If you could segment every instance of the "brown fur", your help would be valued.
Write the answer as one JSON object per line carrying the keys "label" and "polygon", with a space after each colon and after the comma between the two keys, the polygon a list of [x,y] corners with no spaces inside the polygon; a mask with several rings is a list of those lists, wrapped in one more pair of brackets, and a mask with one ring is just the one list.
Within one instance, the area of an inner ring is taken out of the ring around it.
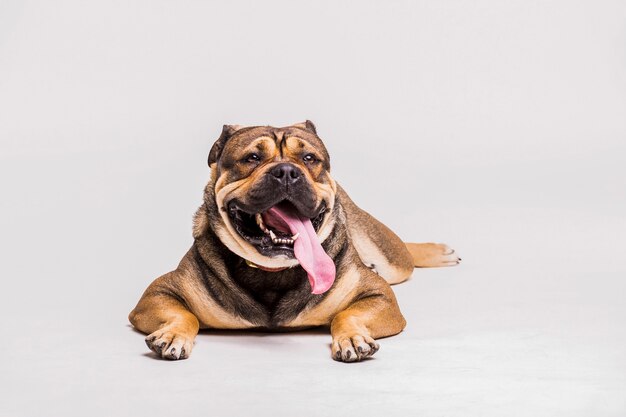
{"label": "brown fur", "polygon": [[[332,358],[350,362],[371,356],[380,348],[375,339],[399,333],[406,324],[389,284],[407,280],[415,267],[456,265],[460,260],[446,245],[404,243],[388,228],[357,206],[331,177],[329,156],[312,123],[307,121],[284,128],[225,126],[209,155],[211,179],[205,189],[204,202],[195,215],[193,229],[194,243],[175,270],[156,279],[146,290],[128,319],[136,328],[147,335],[146,343],[156,354],[169,359],[183,359],[189,356],[199,328],[291,330],[314,326],[330,326],[332,338]],[[307,192],[305,196],[311,208],[325,202],[328,211],[317,233],[324,249],[335,262],[337,275],[331,290],[319,295],[311,294],[305,271],[297,264],[297,260],[263,256],[234,230],[227,216],[226,202],[235,199],[246,205],[263,187],[269,170],[284,161],[296,165],[305,177]],[[266,268],[288,268],[276,273],[250,267],[246,260]],[[252,152],[262,155],[262,161],[247,162],[246,157]],[[302,155],[315,154],[316,162],[304,161]]]}

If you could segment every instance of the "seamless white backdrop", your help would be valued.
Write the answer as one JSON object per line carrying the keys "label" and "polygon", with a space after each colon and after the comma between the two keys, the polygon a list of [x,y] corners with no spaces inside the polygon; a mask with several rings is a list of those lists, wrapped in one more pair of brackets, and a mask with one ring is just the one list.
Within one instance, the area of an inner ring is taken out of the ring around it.
{"label": "seamless white backdrop", "polygon": [[[304,415],[339,413],[413,415],[623,416],[626,411],[626,296],[624,256],[626,241],[626,4],[619,1],[358,1],[321,2],[185,1],[2,1],[0,5],[0,244],[2,264],[0,370],[0,416],[217,414]],[[329,360],[328,336],[322,332],[286,335],[202,333],[190,361],[175,364],[152,359],[140,336],[127,327],[126,315],[150,280],[174,267],[191,243],[191,218],[208,177],[207,154],[223,123],[283,125],[313,119],[332,156],[332,173],[357,202],[408,241],[445,241],[460,251],[465,263],[459,268],[416,271],[410,282],[394,288],[410,324],[401,336],[384,340],[375,360],[349,367]]]}

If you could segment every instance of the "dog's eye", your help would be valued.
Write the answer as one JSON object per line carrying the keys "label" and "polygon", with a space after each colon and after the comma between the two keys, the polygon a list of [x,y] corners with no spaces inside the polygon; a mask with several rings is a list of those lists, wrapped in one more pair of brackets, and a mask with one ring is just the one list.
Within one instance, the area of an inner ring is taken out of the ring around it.
{"label": "dog's eye", "polygon": [[312,154],[308,154],[304,156],[303,159],[304,162],[307,163],[315,162],[316,160],[315,156]]}
{"label": "dog's eye", "polygon": [[253,162],[258,162],[260,161],[260,157],[259,155],[255,153],[250,153],[245,159],[245,161],[250,163]]}

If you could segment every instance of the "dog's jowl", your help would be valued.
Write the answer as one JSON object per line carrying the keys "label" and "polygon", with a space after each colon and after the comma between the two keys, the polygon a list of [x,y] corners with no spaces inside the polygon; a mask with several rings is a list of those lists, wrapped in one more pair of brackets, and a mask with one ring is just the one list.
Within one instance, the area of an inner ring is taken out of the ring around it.
{"label": "dog's jowl", "polygon": [[295,330],[315,326],[329,326],[332,339],[332,359],[349,362],[361,360],[375,354],[379,347],[376,339],[397,334],[406,325],[390,285],[407,279],[415,267],[453,266],[461,261],[447,245],[403,243],[391,230],[354,204],[347,194],[331,176],[329,156],[311,121],[282,128],[225,126],[208,157],[211,178],[204,191],[204,201],[196,213],[193,226],[194,243],[176,269],[156,279],[146,290],[129,317],[134,327],[148,335],[145,340],[150,349],[166,359],[184,359],[190,355],[199,329],[236,329]]}

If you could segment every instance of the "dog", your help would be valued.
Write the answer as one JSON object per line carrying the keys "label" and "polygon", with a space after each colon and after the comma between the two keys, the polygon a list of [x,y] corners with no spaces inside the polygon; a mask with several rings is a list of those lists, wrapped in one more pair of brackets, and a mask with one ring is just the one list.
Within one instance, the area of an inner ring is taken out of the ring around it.
{"label": "dog", "polygon": [[193,228],[194,243],[175,270],[165,274],[150,284],[129,316],[132,326],[147,335],[145,342],[149,348],[162,358],[176,360],[189,358],[199,329],[259,329],[269,331],[289,331],[329,325],[332,338],[331,357],[337,361],[352,362],[371,357],[380,349],[377,339],[398,334],[406,324],[390,285],[407,280],[415,267],[455,266],[462,260],[447,245],[431,243],[405,243],[387,227],[357,206],[331,176],[329,155],[313,123],[308,121],[286,127],[225,125],[209,154],[210,179],[204,191],[203,203],[194,215]]}

